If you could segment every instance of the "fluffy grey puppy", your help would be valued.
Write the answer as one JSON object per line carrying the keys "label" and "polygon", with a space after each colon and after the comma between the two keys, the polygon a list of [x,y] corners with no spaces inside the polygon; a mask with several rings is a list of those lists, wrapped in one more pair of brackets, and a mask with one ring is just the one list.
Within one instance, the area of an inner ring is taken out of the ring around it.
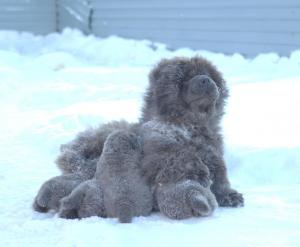
{"label": "fluffy grey puppy", "polygon": [[[170,187],[181,187],[180,193],[191,194],[191,186],[183,186],[178,185],[192,180],[207,188],[212,180],[211,190],[215,196],[220,206],[227,206],[234,207],[243,205],[243,196],[230,187],[223,155],[223,143],[220,131],[220,121],[223,114],[224,103],[228,93],[225,82],[216,68],[208,61],[200,57],[189,58],[176,58],[162,60],[152,71],[150,75],[150,85],[146,94],[142,119],[141,134],[144,144],[142,166],[143,175],[147,180],[155,194],[157,201],[158,208],[167,215],[172,215],[167,211],[172,203],[176,206],[176,199]],[[180,211],[180,218],[186,218],[191,216],[187,211],[192,212],[195,216],[203,214],[203,202],[193,205],[193,201],[199,201],[198,193],[193,193],[176,211]],[[162,200],[169,195],[173,200]],[[163,192],[164,198],[158,195]],[[190,211],[185,209],[190,207]]]}
{"label": "fluffy grey puppy", "polygon": [[59,217],[64,218],[70,219],[79,218],[84,218],[94,216],[105,217],[107,216],[106,211],[104,206],[103,195],[103,191],[98,182],[94,179],[83,182],[74,189],[71,194],[60,200]]}
{"label": "fluffy grey puppy", "polygon": [[99,161],[95,177],[103,189],[104,199],[104,203],[107,215],[110,217],[117,217],[121,223],[127,223],[131,222],[133,216],[145,216],[150,214],[152,210],[152,194],[149,187],[146,183],[146,179],[141,176],[140,163],[142,152],[141,142],[135,134],[123,131],[115,131],[107,139],[104,146],[102,154]]}
{"label": "fluffy grey puppy", "polygon": [[82,182],[93,178],[95,174],[97,163],[102,152],[103,146],[105,141],[110,134],[117,129],[122,130],[134,129],[136,128],[134,124],[130,124],[124,121],[115,121],[99,126],[101,127],[95,129],[91,128],[84,131],[78,134],[75,139],[68,143],[61,146],[60,150],[61,152],[56,161],[57,165],[63,173],[63,175],[52,178],[44,183],[41,187],[34,201],[33,206],[34,210],[41,212],[48,212],[50,209],[58,211],[61,199],[69,194]]}
{"label": "fluffy grey puppy", "polygon": [[45,182],[41,187],[37,195],[34,200],[33,207],[34,210],[40,212],[47,212],[52,209],[53,210],[58,211],[61,199],[72,192],[73,189],[85,180],[85,178],[81,174],[76,173],[72,174],[68,174],[55,177]]}
{"label": "fluffy grey puppy", "polygon": [[150,214],[152,210],[152,194],[149,187],[146,183],[145,179],[141,176],[140,163],[142,148],[139,138],[133,133],[123,130],[121,131],[116,131],[109,135],[104,144],[103,151],[98,163],[96,174],[94,179],[82,183],[68,196],[62,199],[59,216],[63,218],[82,218],[91,216],[112,217],[117,217],[121,223],[126,223],[131,222],[133,216],[145,216]]}
{"label": "fluffy grey puppy", "polygon": [[[101,155],[104,143],[108,135],[117,129],[129,130],[138,134],[143,142],[141,165],[142,179],[146,179],[154,196],[153,206],[168,216],[174,218],[186,218],[191,216],[208,215],[214,210],[213,195],[220,206],[238,207],[243,205],[243,195],[231,188],[228,178],[225,163],[223,157],[223,139],[220,132],[220,123],[223,113],[224,104],[228,94],[226,84],[218,70],[208,61],[200,57],[192,58],[183,58],[163,59],[150,73],[150,84],[146,93],[143,114],[138,125],[132,125],[125,123],[117,123],[94,130],[89,130],[81,134],[72,142],[62,147],[62,153],[58,159],[57,163],[64,173],[74,177],[75,188],[78,184],[78,176],[84,180],[92,178],[96,169],[96,163]],[[70,193],[69,183],[64,174],[43,186],[36,198],[44,198],[46,191],[53,203],[46,203],[42,200],[36,200],[35,206],[49,209],[59,200],[63,193],[57,195],[51,184],[62,187],[61,191],[65,191],[65,195]],[[179,203],[178,198],[187,198]],[[169,213],[175,209],[176,213]],[[99,181],[101,176],[97,174]]]}

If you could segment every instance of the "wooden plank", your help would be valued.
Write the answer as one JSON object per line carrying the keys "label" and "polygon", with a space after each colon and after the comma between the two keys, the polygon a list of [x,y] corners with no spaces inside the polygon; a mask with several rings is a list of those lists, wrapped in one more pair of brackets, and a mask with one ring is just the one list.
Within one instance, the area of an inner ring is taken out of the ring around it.
{"label": "wooden plank", "polygon": [[99,29],[103,27],[110,28],[111,30],[127,28],[143,28],[149,30],[158,29],[162,30],[167,29],[172,30],[181,29],[194,30],[195,32],[202,31],[218,31],[222,32],[227,31],[234,31],[239,32],[243,31],[254,32],[277,32],[283,33],[300,32],[300,25],[299,21],[295,20],[287,20],[289,21],[277,20],[262,21],[256,20],[242,20],[238,22],[234,20],[204,20],[198,21],[191,19],[187,19],[180,21],[175,20],[177,19],[166,19],[164,20],[148,18],[136,19],[108,18],[103,19],[101,18],[94,18],[93,25]]}

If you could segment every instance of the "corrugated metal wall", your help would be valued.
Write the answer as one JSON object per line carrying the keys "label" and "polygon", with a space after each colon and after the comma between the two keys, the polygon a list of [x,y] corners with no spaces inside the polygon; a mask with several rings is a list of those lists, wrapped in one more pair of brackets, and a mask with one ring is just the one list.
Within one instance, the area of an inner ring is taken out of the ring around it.
{"label": "corrugated metal wall", "polygon": [[91,25],[93,9],[92,6],[92,1],[88,0],[58,0],[58,26],[59,30],[61,30],[65,27],[77,28],[85,32],[85,33],[89,33],[91,30]]}
{"label": "corrugated metal wall", "polygon": [[140,39],[148,39],[165,43],[171,48],[186,47],[216,51],[217,52],[230,53],[237,52],[251,56],[261,52],[276,52],[286,55],[296,49],[300,49],[300,0],[249,0],[245,1],[239,0],[162,0],[112,0],[108,1],[92,0],[94,9],[92,26],[93,32],[97,35],[105,37],[114,34],[124,37]]}
{"label": "corrugated metal wall", "polygon": [[0,0],[0,30],[6,30],[29,31],[38,34],[45,34],[56,31],[56,0]]}
{"label": "corrugated metal wall", "polygon": [[87,33],[93,33],[99,36],[104,37],[111,35],[118,35],[122,37],[137,39],[146,39],[166,43],[169,48],[189,47],[195,49],[203,49],[217,52],[230,53],[238,52],[250,56],[263,52],[276,52],[283,55],[287,55],[292,51],[300,48],[300,0],[199,0],[111,0],[107,1],[101,0],[0,0],[0,29],[11,29],[23,31],[29,31],[40,34],[48,33],[68,27],[78,28]]}

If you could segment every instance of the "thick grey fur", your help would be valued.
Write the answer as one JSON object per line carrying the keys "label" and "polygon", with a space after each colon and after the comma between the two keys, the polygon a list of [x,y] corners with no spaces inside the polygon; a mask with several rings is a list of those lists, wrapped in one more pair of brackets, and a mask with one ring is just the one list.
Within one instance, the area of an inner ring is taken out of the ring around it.
{"label": "thick grey fur", "polygon": [[84,218],[94,216],[107,217],[106,211],[104,206],[103,195],[103,191],[98,182],[94,178],[81,183],[72,192],[72,193],[60,200],[59,217],[64,218],[72,219],[73,218]]}
{"label": "thick grey fur", "polygon": [[123,223],[127,223],[131,222],[133,216],[145,216],[150,214],[152,210],[152,194],[145,178],[141,176],[140,161],[141,161],[142,149],[141,142],[135,134],[123,131],[116,131],[109,136],[105,142],[102,155],[99,160],[95,177],[103,189],[104,195],[104,202],[107,214],[110,217],[117,217]]}
{"label": "thick grey fur", "polygon": [[158,204],[160,211],[170,218],[175,219],[182,219],[194,216],[207,216],[211,215],[218,205],[216,201],[215,197],[209,188],[203,186],[197,182],[192,180],[184,180],[179,182],[163,184],[159,186],[156,193]]}
{"label": "thick grey fur", "polygon": [[34,200],[33,207],[35,211],[42,212],[47,212],[51,209],[57,211],[59,210],[60,202],[61,199],[71,193],[74,188],[75,188],[80,184],[85,181],[84,177],[77,173],[72,174],[68,174],[59,176],[52,178],[44,183],[41,187],[37,195]]}
{"label": "thick grey fur", "polygon": [[133,216],[145,216],[151,213],[153,204],[152,199],[152,194],[149,187],[146,183],[145,178],[141,176],[140,161],[141,161],[142,149],[140,138],[136,134],[123,130],[118,130],[110,134],[106,139],[101,156],[98,162],[95,178],[82,183],[68,196],[62,199],[59,216],[63,218],[82,218],[91,216],[112,217],[118,218],[121,223],[131,223]]}
{"label": "thick grey fur", "polygon": [[[58,201],[65,195],[69,194],[72,186],[68,186],[70,178],[66,179],[65,175],[75,176],[73,186],[78,186],[78,178],[85,180],[93,178],[96,168],[96,164],[102,152],[103,146],[109,134],[116,130],[129,130],[139,136],[142,141],[142,152],[140,163],[142,178],[145,179],[154,197],[153,208],[159,210],[170,218],[182,219],[194,216],[206,216],[211,214],[216,207],[215,198],[219,206],[237,207],[243,205],[243,195],[230,187],[223,155],[223,141],[220,128],[220,121],[224,113],[224,106],[228,93],[226,84],[218,70],[208,61],[200,57],[184,58],[163,59],[151,72],[149,78],[150,84],[145,96],[145,101],[142,116],[138,124],[129,124],[125,122],[117,122],[86,131],[78,135],[76,139],[68,144],[62,146],[62,152],[57,162],[64,175],[52,179],[44,184],[38,194],[34,203],[35,209],[42,208],[44,212],[49,209],[57,209]],[[64,193],[57,193],[59,185],[66,189]],[[49,200],[41,200],[46,192]],[[102,183],[102,191],[106,182]]]}
{"label": "thick grey fur", "polygon": [[41,187],[33,203],[33,208],[37,211],[42,212],[46,212],[52,209],[53,210],[58,211],[61,199],[69,194],[81,183],[94,177],[96,170],[98,161],[103,149],[104,143],[108,136],[115,130],[123,130],[134,129],[136,128],[134,124],[130,124],[124,121],[115,121],[100,126],[98,129],[90,128],[78,134],[74,140],[66,144],[62,145],[60,149],[61,153],[56,160],[57,165],[62,170],[63,175],[52,178],[44,183]]}
{"label": "thick grey fur", "polygon": [[[142,170],[153,191],[157,193],[159,185],[183,183],[182,182],[195,181],[207,188],[212,180],[211,190],[215,196],[219,206],[226,206],[235,207],[243,205],[243,195],[230,187],[223,155],[223,140],[220,127],[220,121],[224,113],[224,106],[228,93],[226,84],[219,71],[208,61],[200,57],[184,58],[163,59],[150,73],[150,84],[145,96],[145,103],[142,118],[141,134],[144,142],[142,166]],[[159,209],[168,208],[155,193]],[[195,216],[202,212],[200,207],[198,212],[194,208]],[[191,216],[182,212],[182,218]],[[191,187],[186,186],[187,194]],[[188,202],[185,207],[189,207]]]}

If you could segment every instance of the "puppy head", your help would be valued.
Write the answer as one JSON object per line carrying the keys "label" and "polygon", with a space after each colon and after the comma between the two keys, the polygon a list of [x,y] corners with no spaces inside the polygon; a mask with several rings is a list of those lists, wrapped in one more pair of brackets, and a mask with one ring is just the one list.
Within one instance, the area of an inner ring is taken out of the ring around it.
{"label": "puppy head", "polygon": [[181,58],[177,57],[170,59],[163,59],[150,73],[149,78],[150,84],[145,97],[145,102],[143,120],[147,121],[155,117],[166,119],[179,119],[188,114],[186,113],[191,113],[195,115],[205,115],[209,116],[215,114],[222,115],[225,100],[228,95],[226,84],[218,70],[207,60],[198,56],[191,58]]}

